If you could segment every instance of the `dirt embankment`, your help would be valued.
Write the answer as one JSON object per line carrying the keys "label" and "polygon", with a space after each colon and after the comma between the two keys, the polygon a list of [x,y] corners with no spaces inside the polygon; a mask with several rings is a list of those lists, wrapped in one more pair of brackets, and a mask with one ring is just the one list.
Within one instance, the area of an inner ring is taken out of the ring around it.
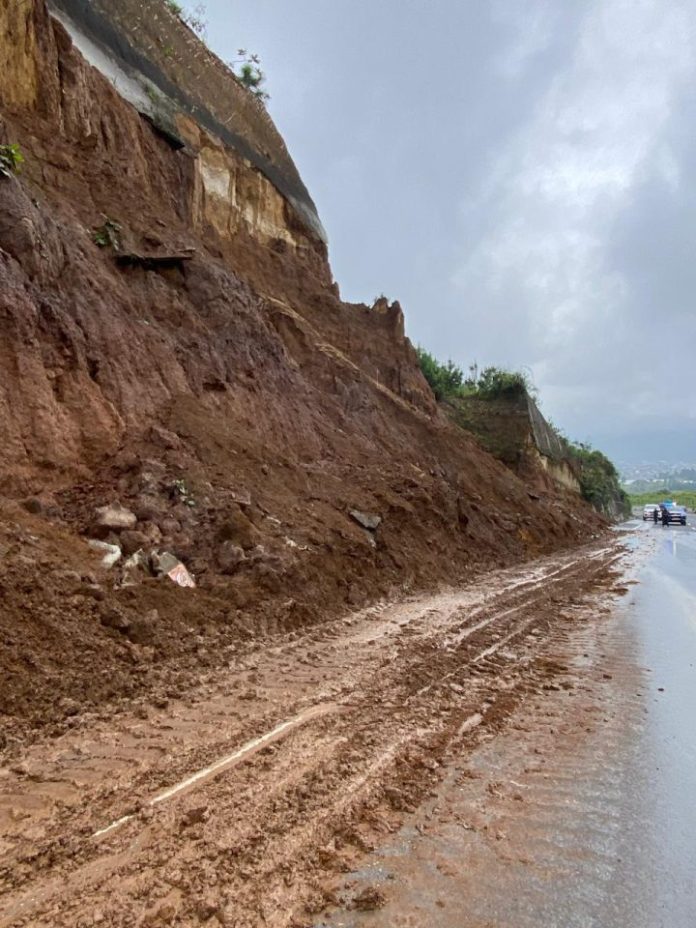
{"label": "dirt embankment", "polygon": [[[76,706],[126,699],[164,679],[175,692],[218,661],[222,644],[244,637],[299,628],[376,599],[461,579],[492,565],[511,563],[585,539],[597,523],[573,494],[529,492],[524,483],[438,414],[404,331],[399,305],[354,306],[340,302],[322,242],[312,236],[268,183],[234,153],[190,122],[181,127],[190,144],[178,151],[117,94],[113,86],[83,59],[60,24],[51,19],[42,0],[0,10],[0,44],[11,66],[0,74],[0,143],[19,143],[26,160],[22,174],[0,181],[0,492],[0,640],[0,710],[10,739],[30,725],[69,719]],[[96,536],[131,551],[171,550],[195,574],[197,589],[183,591],[167,581],[104,570],[84,539]],[[234,179],[235,206],[213,197],[201,177],[214,155]],[[97,524],[96,508],[117,503],[127,508],[133,521],[125,530]]]}

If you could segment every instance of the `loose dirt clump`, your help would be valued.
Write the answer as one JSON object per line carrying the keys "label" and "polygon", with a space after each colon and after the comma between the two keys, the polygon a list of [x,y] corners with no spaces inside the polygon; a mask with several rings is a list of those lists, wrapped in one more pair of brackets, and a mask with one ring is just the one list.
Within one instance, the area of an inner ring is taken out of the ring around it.
{"label": "loose dirt clump", "polygon": [[384,906],[386,902],[386,896],[384,892],[377,887],[364,887],[360,892],[353,897],[348,907],[357,911],[365,912],[374,911]]}

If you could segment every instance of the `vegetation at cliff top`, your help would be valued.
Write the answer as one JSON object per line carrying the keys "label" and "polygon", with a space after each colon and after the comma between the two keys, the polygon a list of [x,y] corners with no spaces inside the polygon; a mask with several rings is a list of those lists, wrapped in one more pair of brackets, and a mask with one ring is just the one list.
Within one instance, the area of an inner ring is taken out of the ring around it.
{"label": "vegetation at cliff top", "polygon": [[439,401],[468,396],[475,396],[485,399],[494,399],[500,397],[520,396],[525,393],[533,395],[537,392],[524,372],[506,370],[492,365],[479,372],[476,364],[470,365],[468,377],[460,367],[450,360],[443,364],[423,348],[418,347],[417,352],[420,368],[425,378]]}
{"label": "vegetation at cliff top", "polygon": [[[225,62],[240,83],[265,106],[270,97],[264,86],[267,77],[261,68],[260,57],[256,54],[247,52],[243,47],[237,51],[238,59]],[[164,0],[165,4],[170,11],[185,23],[204,41],[208,27],[207,18],[207,12],[204,4],[199,4],[191,11],[185,9],[183,5],[176,0]],[[172,57],[173,50],[168,46],[164,51],[166,57]]]}
{"label": "vegetation at cliff top", "polygon": [[238,60],[226,62],[242,85],[264,104],[271,98],[263,86],[266,80],[265,73],[261,70],[259,55],[248,53],[246,49],[238,49]]}
{"label": "vegetation at cliff top", "polygon": [[193,11],[188,11],[184,9],[183,5],[175,0],[164,0],[165,4],[170,11],[184,22],[200,37],[204,37],[207,31],[206,10],[204,4],[198,4]]}
{"label": "vegetation at cliff top", "polygon": [[[443,364],[422,348],[418,346],[417,353],[421,371],[439,401],[450,401],[469,397],[487,400],[518,397],[526,394],[536,398],[536,391],[525,372],[506,370],[492,365],[479,372],[476,364],[471,365],[468,376],[451,360]],[[599,511],[610,514],[619,510],[628,515],[630,507],[628,495],[620,488],[618,474],[612,462],[601,452],[584,443],[570,441],[556,426],[548,423],[566,449],[567,459],[573,463],[578,479],[582,497]]]}
{"label": "vegetation at cliff top", "polygon": [[442,364],[424,349],[419,346],[416,350],[421,371],[436,397],[439,401],[455,396],[468,395],[474,392],[466,382],[462,369],[449,360],[446,364]]}

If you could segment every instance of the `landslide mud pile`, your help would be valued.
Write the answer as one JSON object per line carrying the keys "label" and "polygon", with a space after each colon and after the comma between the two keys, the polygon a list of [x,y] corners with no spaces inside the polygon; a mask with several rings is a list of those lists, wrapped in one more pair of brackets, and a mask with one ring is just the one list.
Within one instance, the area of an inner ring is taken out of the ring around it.
{"label": "landslide mud pile", "polygon": [[[398,305],[353,306],[340,301],[323,244],[257,171],[188,118],[179,127],[188,144],[180,149],[137,112],[81,54],[42,0],[32,0],[0,10],[0,47],[9,67],[0,72],[0,144],[19,144],[25,160],[21,173],[0,180],[0,668],[0,709],[6,734],[71,717],[79,706],[113,704],[142,691],[176,692],[217,662],[223,643],[302,628],[367,602],[466,578],[485,567],[514,562],[586,538],[594,519],[574,495],[552,490],[536,493],[440,414],[416,363]],[[160,554],[168,553],[194,577],[195,589],[182,589],[153,565]],[[214,160],[234,183],[234,206],[205,186]],[[120,560],[108,570],[88,539],[117,547]],[[126,514],[121,521],[103,517],[104,506]],[[140,551],[145,563],[125,566]]]}

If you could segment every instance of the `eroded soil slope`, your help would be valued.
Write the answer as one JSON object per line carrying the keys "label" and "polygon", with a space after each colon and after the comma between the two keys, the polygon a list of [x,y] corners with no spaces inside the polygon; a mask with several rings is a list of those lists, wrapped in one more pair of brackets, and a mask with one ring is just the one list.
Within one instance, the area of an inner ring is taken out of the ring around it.
{"label": "eroded soil slope", "polygon": [[[352,306],[340,301],[324,248],[286,207],[278,219],[277,197],[247,165],[191,124],[180,127],[191,143],[177,151],[82,58],[62,26],[50,18],[42,0],[0,10],[0,40],[12,66],[0,75],[0,143],[18,143],[26,159],[21,175],[0,179],[0,573],[0,705],[4,738],[12,750],[29,729],[64,723],[85,707],[113,706],[144,693],[168,699],[225,659],[225,649],[249,637],[294,632],[361,605],[416,589],[460,581],[492,566],[509,564],[580,542],[597,527],[596,517],[573,495],[556,490],[540,476],[534,491],[439,415],[405,334],[399,305]],[[171,551],[195,575],[196,589],[182,590],[168,581],[105,570],[85,540],[96,537],[129,553]],[[217,144],[219,157],[234,165],[245,217],[231,230],[201,187],[200,153]],[[133,524],[122,531],[96,524],[96,508],[118,503],[132,514]],[[282,236],[266,233],[272,205],[275,225],[282,220]]]}

